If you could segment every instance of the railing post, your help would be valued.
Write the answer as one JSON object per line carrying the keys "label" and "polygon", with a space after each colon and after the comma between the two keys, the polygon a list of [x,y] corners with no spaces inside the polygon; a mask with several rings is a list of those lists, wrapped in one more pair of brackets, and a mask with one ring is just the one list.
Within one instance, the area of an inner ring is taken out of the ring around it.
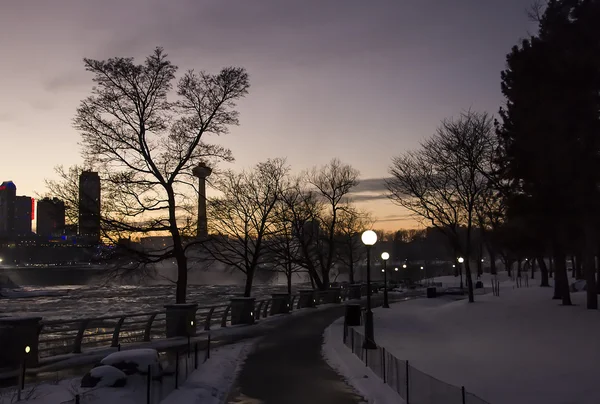
{"label": "railing post", "polygon": [[229,312],[231,308],[231,304],[230,306],[229,304],[224,312],[221,322],[221,327],[223,328],[227,327],[227,319]]}
{"label": "railing post", "polygon": [[153,322],[158,313],[155,313],[151,314],[146,324],[144,334],[144,342],[147,342],[151,340],[151,330]]}
{"label": "railing post", "polygon": [[386,368],[385,363],[386,365],[385,354],[385,348],[382,347],[381,351],[382,353],[382,366],[383,382],[386,383]]}
{"label": "railing post", "polygon": [[90,319],[84,319],[82,320],[81,320],[78,332],[74,342],[73,353],[81,353],[82,340],[84,336],[85,331],[90,321]]}
{"label": "railing post", "polygon": [[408,360],[404,363],[406,363],[405,369],[406,375],[406,400],[405,398],[406,404],[410,404],[410,400],[409,387],[410,386],[409,379],[409,364]]}
{"label": "railing post", "polygon": [[210,327],[212,316],[215,310],[215,306],[213,306],[209,311],[206,318],[204,330],[210,330]]}
{"label": "railing post", "polygon": [[115,347],[119,346],[119,338],[120,330],[126,318],[127,317],[123,316],[119,320],[115,326],[112,338],[111,347]]}
{"label": "railing post", "polygon": [[466,404],[466,396],[465,387],[463,386],[461,387],[462,399],[462,404]]}

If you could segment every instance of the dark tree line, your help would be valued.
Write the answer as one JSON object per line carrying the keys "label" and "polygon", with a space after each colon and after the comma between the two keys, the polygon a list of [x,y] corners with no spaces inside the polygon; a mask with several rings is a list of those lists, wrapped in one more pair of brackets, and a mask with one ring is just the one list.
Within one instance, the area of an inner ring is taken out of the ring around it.
{"label": "dark tree line", "polygon": [[[596,257],[600,251],[600,217],[598,213],[600,194],[600,0],[551,0],[531,14],[539,24],[539,32],[515,46],[507,56],[506,68],[501,74],[501,86],[505,101],[499,112],[499,119],[492,122],[487,114],[468,111],[456,119],[444,120],[436,134],[424,141],[420,149],[406,153],[394,159],[388,184],[390,198],[445,234],[456,253],[464,256],[467,263],[484,245],[494,266],[496,256],[500,256],[511,276],[515,263],[517,278],[527,269],[533,277],[539,266],[541,286],[549,286],[549,277],[555,274],[555,296],[566,305],[571,304],[567,264],[568,257],[573,265],[573,276],[586,280],[587,308],[597,309],[598,272],[596,266]],[[475,228],[481,235],[480,243],[473,243],[472,233]],[[471,302],[471,271],[467,264],[466,272]]]}
{"label": "dark tree line", "polygon": [[507,55],[507,68],[502,73],[502,90],[507,103],[501,108],[497,131],[500,145],[499,174],[507,204],[506,226],[525,249],[539,257],[551,255],[556,272],[555,295],[566,305],[571,305],[566,260],[569,255],[575,255],[587,282],[588,308],[597,308],[597,288],[595,257],[598,251],[598,189],[600,177],[600,22],[600,2],[595,0],[550,0],[539,18],[539,34],[524,40]]}

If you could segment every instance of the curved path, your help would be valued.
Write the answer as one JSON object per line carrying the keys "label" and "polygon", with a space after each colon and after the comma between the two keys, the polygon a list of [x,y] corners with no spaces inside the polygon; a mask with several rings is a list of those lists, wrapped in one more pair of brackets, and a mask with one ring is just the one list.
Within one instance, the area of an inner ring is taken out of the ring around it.
{"label": "curved path", "polygon": [[247,358],[227,401],[228,404],[355,404],[366,402],[324,361],[321,354],[322,335],[325,328],[345,313],[343,307],[336,307],[310,315],[291,317],[279,327],[258,341],[253,352]]}

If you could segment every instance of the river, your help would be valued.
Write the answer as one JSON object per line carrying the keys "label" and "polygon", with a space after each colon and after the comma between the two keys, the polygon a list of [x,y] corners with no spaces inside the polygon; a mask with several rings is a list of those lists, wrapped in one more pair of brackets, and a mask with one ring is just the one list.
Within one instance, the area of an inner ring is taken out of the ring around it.
{"label": "river", "polygon": [[[21,316],[41,316],[45,319],[66,319],[92,317],[116,314],[161,310],[165,304],[174,303],[175,287],[166,285],[146,286],[135,286],[131,285],[117,286],[83,286],[66,285],[48,287],[26,286],[19,289],[18,295],[37,294],[51,294],[47,296],[37,296],[0,299],[0,315]],[[229,298],[238,295],[243,292],[243,287],[239,285],[189,285],[187,302],[205,306],[228,302]],[[273,292],[280,292],[285,291],[285,286],[269,285],[256,285],[253,289],[253,295],[258,298],[269,296]]]}

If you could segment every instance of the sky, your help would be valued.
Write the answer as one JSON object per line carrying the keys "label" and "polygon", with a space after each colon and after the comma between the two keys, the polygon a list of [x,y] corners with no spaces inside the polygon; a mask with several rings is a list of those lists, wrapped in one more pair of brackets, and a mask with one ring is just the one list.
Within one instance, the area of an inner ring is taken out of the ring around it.
{"label": "sky", "polygon": [[392,157],[419,146],[420,141],[434,133],[441,120],[469,109],[496,114],[502,103],[499,76],[511,47],[536,29],[525,14],[530,0],[132,0],[0,0],[0,147],[4,148],[0,160],[0,180],[14,180],[19,195],[45,194],[44,179],[54,178],[54,166],[80,164],[79,134],[71,125],[78,103],[90,93],[92,75],[84,70],[82,58],[135,57],[139,63],[157,46],[162,46],[182,72],[189,69],[217,72],[224,66],[243,66],[249,71],[251,84],[249,95],[239,103],[240,125],[218,139],[207,139],[232,149],[236,161],[220,168],[242,169],[273,157],[286,157],[295,172],[326,163],[335,156],[359,170],[363,181],[358,190],[370,192],[357,197],[358,206],[372,211],[378,221],[375,227],[388,230],[419,226],[417,221],[386,198],[382,179],[387,177]]}

